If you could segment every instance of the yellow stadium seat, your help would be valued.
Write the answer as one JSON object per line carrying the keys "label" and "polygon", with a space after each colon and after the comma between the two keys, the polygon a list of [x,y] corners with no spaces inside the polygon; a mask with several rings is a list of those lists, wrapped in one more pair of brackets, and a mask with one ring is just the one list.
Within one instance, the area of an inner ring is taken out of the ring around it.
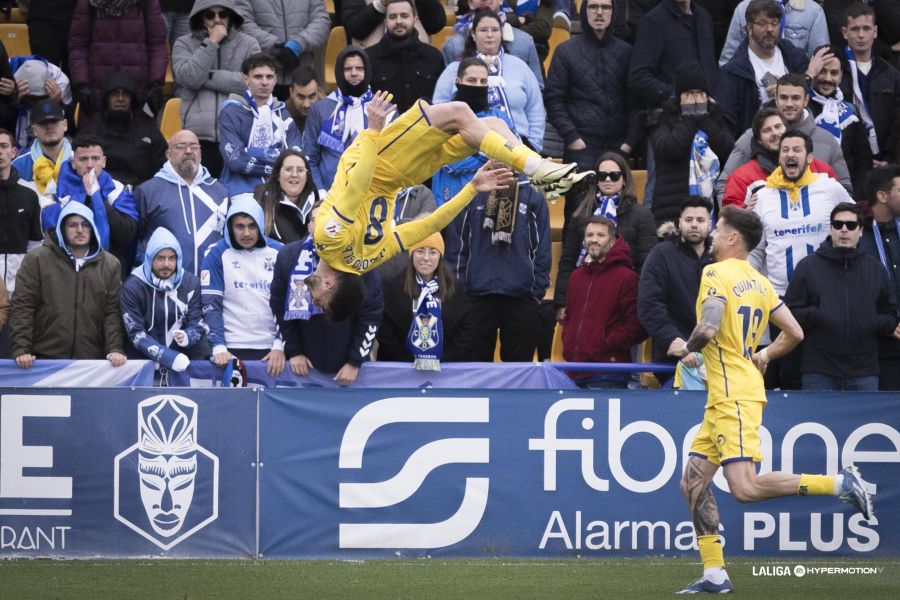
{"label": "yellow stadium seat", "polygon": [[565,359],[563,355],[563,344],[562,337],[563,325],[559,323],[556,323],[554,331],[554,335],[551,350],[551,362],[565,362]]}
{"label": "yellow stadium seat", "polygon": [[73,125],[76,129],[77,127],[80,114],[80,103],[76,103],[74,108],[73,117],[74,122]]}
{"label": "yellow stadium seat", "polygon": [[456,17],[455,9],[451,7],[445,7],[446,19],[445,27],[446,25],[451,27],[456,24],[457,20],[457,15]]}
{"label": "yellow stadium seat", "polygon": [[552,241],[555,242],[562,241],[562,231],[564,223],[564,219],[565,199],[561,199],[554,203],[548,203]]}
{"label": "yellow stadium seat", "polygon": [[[638,353],[638,363],[652,363],[652,338],[647,337],[639,346]],[[645,388],[656,389],[660,387],[659,381],[657,379],[652,373],[640,373],[640,379],[641,385]]]}
{"label": "yellow stadium seat", "polygon": [[174,96],[174,77],[173,73],[171,57],[170,57],[167,65],[163,89],[164,96]]}
{"label": "yellow stadium seat", "polygon": [[176,97],[168,100],[165,105],[163,111],[160,126],[160,131],[165,139],[169,140],[171,136],[182,129],[182,122],[180,113],[181,99]]}
{"label": "yellow stadium seat", "polygon": [[0,23],[0,39],[6,49],[7,53],[10,57],[17,56],[26,56],[31,54],[27,25],[23,23]]}
{"label": "yellow stadium seat", "polygon": [[647,170],[631,170],[632,176],[634,182],[635,192],[638,203],[643,203],[644,196],[647,183]]}
{"label": "yellow stadium seat", "polygon": [[326,93],[329,93],[337,88],[337,83],[335,73],[335,64],[339,53],[347,45],[346,34],[343,26],[335,26],[330,32],[326,48],[324,62],[324,73]]}
{"label": "yellow stadium seat", "polygon": [[0,11],[0,18],[3,22],[12,23],[26,23],[26,16],[20,9],[16,8],[11,8],[8,13],[6,10]]}
{"label": "yellow stadium seat", "polygon": [[560,27],[553,27],[549,41],[549,51],[544,63],[544,70],[547,72],[551,63],[552,58],[556,48],[561,43],[570,39],[570,33],[567,29]]}
{"label": "yellow stadium seat", "polygon": [[441,50],[445,44],[446,40],[454,34],[454,30],[452,25],[447,25],[439,32],[431,36],[431,44],[435,49]]}
{"label": "yellow stadium seat", "polygon": [[335,11],[334,0],[325,0],[324,2],[326,10],[329,15],[334,15]]}
{"label": "yellow stadium seat", "polygon": [[552,300],[554,296],[555,284],[563,246],[563,241],[552,241],[551,246],[551,267],[549,277],[550,283],[544,297],[545,300]]}

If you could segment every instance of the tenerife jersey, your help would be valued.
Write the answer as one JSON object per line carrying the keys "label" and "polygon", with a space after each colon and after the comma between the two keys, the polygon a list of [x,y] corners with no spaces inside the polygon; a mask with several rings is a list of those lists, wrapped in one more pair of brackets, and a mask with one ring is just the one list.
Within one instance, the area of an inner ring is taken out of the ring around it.
{"label": "tenerife jersey", "polygon": [[767,325],[770,314],[783,305],[770,282],[750,265],[746,260],[728,259],[706,266],[703,270],[696,307],[697,321],[701,320],[703,302],[710,298],[720,299],[725,305],[724,313],[718,330],[714,338],[703,348],[702,353],[707,372],[709,392],[707,406],[730,400],[751,400],[766,401],[763,376],[750,360]]}
{"label": "tenerife jersey", "polygon": [[753,251],[749,259],[754,267],[765,273],[778,295],[783,296],[797,264],[805,257],[812,254],[830,233],[830,212],[840,202],[853,202],[852,198],[838,182],[820,173],[817,179],[808,185],[801,187],[796,199],[792,199],[788,190],[768,186],[758,192],[758,202],[754,209],[761,218],[764,225],[762,245]]}

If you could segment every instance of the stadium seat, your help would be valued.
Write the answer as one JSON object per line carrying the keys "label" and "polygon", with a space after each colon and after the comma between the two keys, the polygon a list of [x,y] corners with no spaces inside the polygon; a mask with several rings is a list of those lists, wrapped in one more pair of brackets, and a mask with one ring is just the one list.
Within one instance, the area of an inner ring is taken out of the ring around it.
{"label": "stadium seat", "polygon": [[[647,337],[638,347],[638,363],[652,363],[652,338]],[[640,383],[643,388],[656,389],[660,387],[659,381],[657,379],[652,373],[640,373]]]}
{"label": "stadium seat", "polygon": [[328,14],[334,16],[335,12],[334,0],[324,0],[325,7]]}
{"label": "stadium seat", "polygon": [[335,26],[330,32],[326,48],[324,60],[324,73],[326,93],[334,91],[337,87],[337,83],[335,75],[335,65],[339,52],[347,45],[346,34],[343,26]]}
{"label": "stadium seat", "polygon": [[548,203],[550,219],[550,226],[552,235],[551,238],[554,243],[562,241],[562,231],[564,223],[564,217],[565,199],[561,199],[554,203]]}
{"label": "stadium seat", "polygon": [[170,56],[167,64],[165,77],[163,91],[164,95],[169,97],[174,96],[174,78],[172,66],[171,56]]}
{"label": "stadium seat", "polygon": [[554,53],[557,46],[563,42],[569,40],[571,34],[567,29],[560,27],[553,27],[549,41],[549,52],[543,64],[545,73],[548,71]]}
{"label": "stadium seat", "polygon": [[23,23],[0,23],[0,38],[9,56],[26,56],[31,54],[27,25]]}
{"label": "stadium seat", "polygon": [[445,26],[449,26],[451,27],[455,25],[457,21],[457,17],[454,8],[450,7],[445,7],[446,19]]}
{"label": "stadium seat", "polygon": [[647,183],[647,170],[632,170],[632,176],[634,181],[635,193],[638,203],[642,204],[644,198],[645,190]]}
{"label": "stadium seat", "polygon": [[431,45],[438,50],[442,49],[447,39],[454,34],[454,30],[452,26],[449,25],[444,27],[441,31],[431,36]]}
{"label": "stadium seat", "polygon": [[554,295],[556,279],[563,246],[563,242],[554,240],[551,244],[551,267],[549,277],[550,283],[544,297],[545,300],[552,300]]}
{"label": "stadium seat", "polygon": [[7,23],[26,23],[26,15],[22,11],[17,8],[7,8],[0,11],[0,21]]}
{"label": "stadium seat", "polygon": [[171,98],[166,103],[163,110],[160,126],[160,130],[164,138],[167,140],[174,134],[182,129],[182,124],[180,112],[181,98]]}
{"label": "stadium seat", "polygon": [[565,362],[565,359],[563,355],[563,346],[562,337],[563,325],[559,323],[556,323],[554,331],[554,335],[551,350],[551,355],[550,362]]}
{"label": "stadium seat", "polygon": [[74,127],[77,128],[79,118],[80,114],[80,103],[75,103],[73,114]]}

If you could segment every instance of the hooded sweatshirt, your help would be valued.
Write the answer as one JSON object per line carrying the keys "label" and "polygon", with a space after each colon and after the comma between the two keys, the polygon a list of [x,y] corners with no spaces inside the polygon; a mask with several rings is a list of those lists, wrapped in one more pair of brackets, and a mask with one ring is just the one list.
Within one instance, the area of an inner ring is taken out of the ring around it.
{"label": "hooded sweatshirt", "polygon": [[[119,308],[121,281],[119,261],[100,247],[98,233],[91,210],[79,202],[70,202],[61,210],[55,237],[25,256],[17,275],[16,290],[11,303],[11,353],[13,358],[25,354],[33,354],[40,358],[67,359],[103,359],[111,352],[124,352],[124,336]],[[83,258],[75,258],[65,242],[63,223],[66,218],[76,213],[90,223],[92,234],[88,252]]]}
{"label": "hooded sweatshirt", "polygon": [[[182,347],[189,347],[196,343],[206,331],[202,318],[200,284],[197,276],[183,269],[181,247],[175,236],[163,227],[156,229],[149,239],[143,264],[135,268],[123,284],[121,296],[121,311],[127,335],[134,353],[155,361],[168,368],[172,368],[181,352],[181,346],[174,339],[174,332],[183,330],[188,342]],[[170,278],[163,280],[155,276],[152,271],[153,258],[164,249],[173,249],[177,258],[176,270]]]}
{"label": "hooded sweatshirt", "polygon": [[189,185],[177,173],[168,160],[152,179],[137,187],[134,193],[145,236],[137,258],[143,262],[144,249],[151,233],[158,227],[166,227],[180,243],[182,261],[185,270],[197,274],[203,257],[210,246],[222,239],[228,193],[224,186],[211,176],[206,168],[201,166],[193,181]]}
{"label": "hooded sweatshirt", "polygon": [[[203,316],[210,329],[210,340],[214,355],[228,348],[283,350],[284,345],[274,317],[269,307],[270,289],[277,253],[284,245],[264,236],[264,216],[261,206],[250,197],[239,197],[232,202],[226,217],[225,237],[214,246],[203,260],[201,273]],[[232,218],[239,214],[248,215],[254,220],[259,230],[259,239],[254,247],[246,250],[231,238],[230,225]]]}

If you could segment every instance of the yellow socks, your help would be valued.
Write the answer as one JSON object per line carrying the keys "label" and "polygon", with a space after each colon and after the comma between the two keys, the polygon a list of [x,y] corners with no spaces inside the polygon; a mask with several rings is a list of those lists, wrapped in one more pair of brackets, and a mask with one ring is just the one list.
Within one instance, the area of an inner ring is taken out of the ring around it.
{"label": "yellow socks", "polygon": [[801,474],[798,489],[798,495],[836,495],[835,486],[835,477],[828,475],[817,475]]}
{"label": "yellow socks", "polygon": [[522,143],[514,146],[495,131],[488,131],[482,140],[479,150],[491,158],[509,165],[517,171],[524,172],[526,159],[533,157],[539,158],[539,156]]}
{"label": "yellow socks", "polygon": [[702,535],[697,537],[701,560],[705,569],[716,567],[724,567],[723,549],[719,535]]}

